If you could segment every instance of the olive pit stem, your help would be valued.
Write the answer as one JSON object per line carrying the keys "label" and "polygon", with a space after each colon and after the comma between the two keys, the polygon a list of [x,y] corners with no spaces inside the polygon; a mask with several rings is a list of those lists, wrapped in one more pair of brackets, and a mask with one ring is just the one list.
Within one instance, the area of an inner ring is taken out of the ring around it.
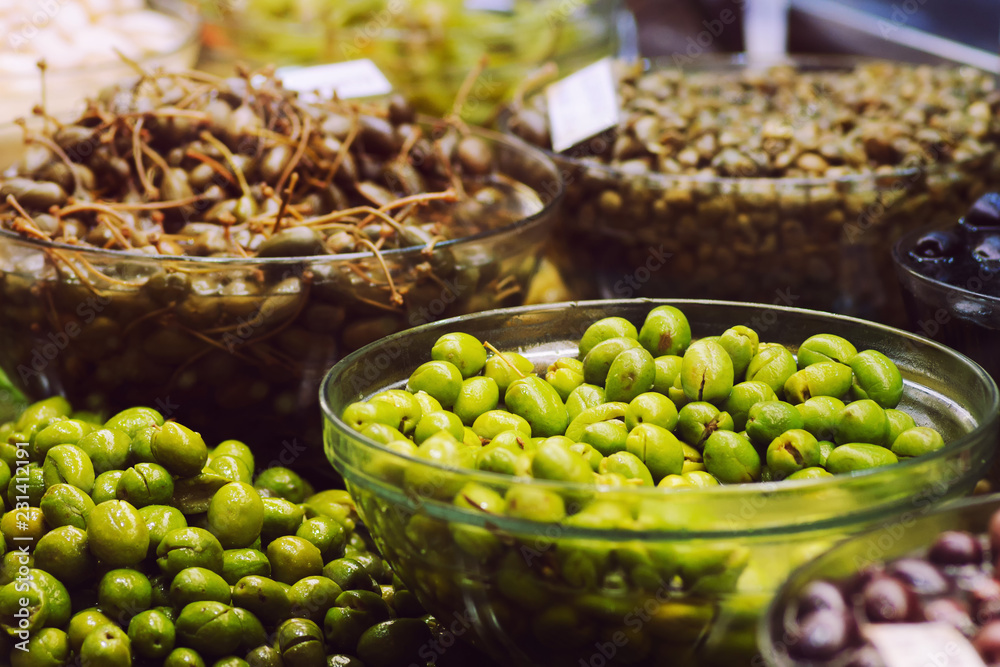
{"label": "olive pit stem", "polygon": [[526,377],[513,363],[491,344],[488,341],[483,343],[484,347],[496,355],[507,365],[522,379]]}

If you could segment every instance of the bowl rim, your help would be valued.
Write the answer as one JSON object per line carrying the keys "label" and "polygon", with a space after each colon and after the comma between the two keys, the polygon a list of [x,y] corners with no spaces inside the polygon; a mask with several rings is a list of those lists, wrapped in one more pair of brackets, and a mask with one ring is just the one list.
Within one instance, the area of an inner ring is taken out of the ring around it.
{"label": "bowl rim", "polygon": [[[503,308],[431,322],[390,335],[350,353],[335,364],[324,376],[319,388],[319,403],[324,421],[367,448],[406,464],[454,475],[457,469],[396,452],[352,429],[335,414],[327,399],[328,388],[343,371],[363,356],[381,347],[402,341],[407,337],[433,328],[463,330],[470,320],[499,316],[512,317],[523,314],[596,306],[606,308],[643,302],[652,308],[661,305],[672,305],[682,309],[686,305],[717,307],[749,306],[789,314],[805,314],[871,328],[934,348],[971,367],[987,390],[991,417],[935,452],[901,461],[892,465],[823,478],[688,488],[681,490],[689,497],[727,497],[756,496],[763,488],[773,495],[785,491],[819,489],[846,480],[879,478],[917,467],[965,449],[984,432],[1000,422],[1000,392],[995,381],[980,365],[964,354],[931,339],[886,325],[849,316],[802,308],[759,303],[701,299],[670,299],[634,298],[630,299],[588,300]],[[595,496],[624,494],[643,500],[667,497],[671,491],[655,487],[634,487],[624,488],[572,482],[549,481],[478,470],[460,470],[466,481],[533,487],[572,492],[588,491]],[[391,488],[403,488],[390,483]]]}
{"label": "bowl rim", "polygon": [[[785,607],[779,607],[778,602],[786,598],[793,581],[797,579],[801,573],[816,565],[820,561],[835,558],[839,552],[850,544],[855,544],[867,540],[886,529],[886,523],[879,523],[839,540],[831,546],[792,569],[788,575],[774,591],[756,625],[757,654],[763,659],[766,667],[781,667],[782,663],[768,657],[777,653],[771,630],[776,615],[785,611]],[[969,509],[994,505],[1000,512],[1000,494],[987,495],[958,499],[941,506],[930,505],[914,521],[927,520],[944,515],[965,513]]]}
{"label": "bowl rim", "polygon": [[[183,29],[183,40],[175,47],[166,51],[159,51],[145,54],[134,61],[139,67],[151,64],[155,68],[158,62],[183,53],[193,47],[201,47],[201,31],[205,21],[193,6],[180,0],[148,0],[144,5],[143,9],[157,12],[177,21]],[[45,74],[46,87],[55,79],[78,76],[82,73],[89,75],[124,71],[135,72],[135,66],[128,61],[119,57],[107,61],[94,64],[82,64],[67,68],[47,67]],[[4,77],[11,77],[21,81],[40,77],[36,71],[29,75],[4,73]]]}
{"label": "bowl rim", "polygon": [[[41,250],[59,250],[101,257],[172,265],[189,264],[205,267],[283,266],[288,264],[347,262],[374,259],[376,254],[370,252],[360,252],[290,257],[203,257],[193,256],[147,255],[126,250],[97,248],[89,246],[47,241],[23,236],[0,226],[0,245],[6,240],[23,243]],[[566,192],[566,180],[563,172],[547,154],[517,137],[478,127],[470,127],[472,134],[517,151],[528,157],[534,164],[541,165],[552,175],[552,179],[546,178],[544,184],[554,186],[543,189],[527,186],[539,196],[542,206],[538,211],[496,229],[487,229],[472,235],[447,240],[434,245],[434,249],[449,249],[501,237],[520,230],[542,226],[557,212]],[[420,245],[378,251],[383,258],[402,258],[422,252],[425,246]],[[423,124],[436,126],[447,122],[443,119],[421,117],[417,120]]]}
{"label": "bowl rim", "polygon": [[[602,178],[630,181],[637,178],[663,189],[685,183],[729,186],[746,185],[762,186],[766,184],[782,188],[802,188],[835,185],[873,185],[881,188],[905,178],[918,179],[922,176],[944,174],[953,169],[982,160],[983,156],[974,157],[964,161],[943,163],[939,161],[910,167],[898,166],[884,172],[856,173],[833,177],[812,177],[722,176],[695,174],[670,174],[654,171],[636,175],[628,173],[618,166],[552,151],[551,147],[536,146],[556,161],[589,171]],[[885,58],[839,54],[820,54],[798,53],[758,56],[752,56],[745,52],[700,54],[697,58],[692,66],[679,64],[671,55],[639,59],[633,62],[641,65],[644,72],[670,69],[694,72],[708,71],[727,67],[734,71],[755,67],[789,66],[816,69],[851,69],[863,65],[880,65],[922,67],[945,67],[949,64],[927,65]],[[497,126],[502,132],[517,136],[510,128],[509,122],[513,107],[509,105],[498,115]],[[616,127],[588,139],[584,143],[598,139],[607,140],[617,131]],[[971,66],[952,65],[956,68],[965,67],[981,72],[990,73]],[[631,64],[620,58],[614,58],[616,63]]]}
{"label": "bowl rim", "polygon": [[1000,305],[1000,297],[973,291],[965,287],[957,286],[923,274],[907,263],[904,254],[904,247],[908,246],[914,242],[916,238],[931,231],[945,230],[952,227],[955,223],[947,224],[933,224],[905,232],[893,245],[892,252],[892,259],[898,273],[902,273],[905,277],[923,284],[940,292],[953,294],[996,305]]}

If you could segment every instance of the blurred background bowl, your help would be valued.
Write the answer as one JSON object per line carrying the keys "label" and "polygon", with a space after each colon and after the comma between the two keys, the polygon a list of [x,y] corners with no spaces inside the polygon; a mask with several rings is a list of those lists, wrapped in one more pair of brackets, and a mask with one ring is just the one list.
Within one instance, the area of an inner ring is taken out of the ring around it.
{"label": "blurred background bowl", "polygon": [[[583,297],[619,298],[632,296],[731,299],[827,310],[901,326],[906,321],[889,261],[892,244],[905,230],[957,219],[981,194],[1000,185],[1000,158],[994,134],[982,141],[984,153],[966,158],[911,167],[881,167],[834,177],[755,177],[667,174],[633,163],[612,167],[605,162],[621,133],[612,130],[552,158],[567,174],[567,195],[552,253],[573,291]],[[796,56],[751,60],[742,55],[705,54],[679,68],[673,59],[643,60],[643,72],[669,72],[727,79],[773,65],[789,65],[797,71],[850,75],[859,67],[880,62],[846,56]],[[540,145],[538,130],[518,127],[516,116],[501,116],[501,127]],[[807,122],[834,122],[830,119],[802,116],[783,119],[795,130]],[[526,106],[545,115],[541,95],[528,99]],[[582,260],[592,269],[584,273],[576,270]],[[666,100],[671,109],[679,109],[683,102]],[[707,108],[702,111],[712,117],[719,109]]]}
{"label": "blurred background bowl", "polygon": [[[482,232],[436,244],[429,254],[423,245],[381,252],[385,267],[370,253],[271,258],[149,256],[132,252],[53,244],[0,230],[0,367],[33,400],[59,393],[83,409],[112,413],[132,405],[148,405],[201,432],[208,441],[230,438],[245,439],[265,461],[271,458],[310,477],[332,472],[323,460],[317,390],[324,373],[342,356],[384,336],[418,324],[455,315],[524,303],[562,196],[562,182],[551,160],[537,150],[493,132],[475,131],[493,149],[498,177],[466,181],[468,192],[490,184],[501,194],[489,204],[470,197],[453,204],[434,205]],[[392,303],[385,269],[404,296],[402,305]]]}
{"label": "blurred background bowl", "polygon": [[[1000,297],[996,296],[1000,287],[988,285],[990,281],[1000,282],[1000,277],[995,273],[984,278],[973,276],[955,285],[924,274],[908,255],[919,239],[937,226],[914,230],[901,237],[894,246],[892,257],[912,330],[941,342],[967,355],[981,365],[996,379],[1000,379]],[[988,293],[986,287],[992,287],[993,294]],[[955,218],[949,226],[954,226]]]}
{"label": "blurred background bowl", "polygon": [[993,496],[950,503],[945,507],[932,510],[927,505],[900,520],[890,521],[842,542],[795,570],[777,592],[759,624],[758,637],[762,661],[757,663],[771,667],[792,667],[803,663],[788,657],[789,639],[786,626],[786,612],[807,584],[819,580],[843,581],[858,573],[863,567],[876,565],[916,553],[929,547],[942,531],[966,531],[976,534],[985,534],[991,516],[1000,508],[1000,498]]}
{"label": "blurred background bowl", "polygon": [[[197,61],[201,46],[201,18],[193,6],[181,0],[150,0],[147,8],[165,15],[173,23],[176,34],[171,47],[158,51],[140,41],[135,47],[143,50],[143,55],[134,60],[134,65],[124,61],[113,49],[106,33],[87,35],[87,24],[76,25],[75,29],[96,53],[88,57],[84,54],[75,55],[82,60],[78,66],[62,67],[50,62],[44,77],[44,99],[42,92],[43,77],[37,69],[30,72],[4,71],[0,64],[0,78],[4,83],[4,94],[0,100],[0,123],[7,123],[15,118],[31,115],[33,107],[43,103],[48,115],[64,117],[81,111],[86,97],[94,95],[103,88],[137,74],[137,67],[147,72],[160,68],[178,70],[190,68]],[[48,24],[59,15],[50,16],[38,10],[41,6],[24,9],[26,17],[35,14],[39,23],[28,24],[37,31],[25,27],[28,45],[38,35],[45,35]],[[7,53],[5,57],[17,57],[17,51]],[[77,2],[68,5],[78,11]],[[102,44],[106,49],[105,53],[98,52]],[[51,3],[54,7],[59,7],[65,3]],[[40,17],[47,17],[43,23]]]}
{"label": "blurred background bowl", "polygon": [[[440,617],[470,619],[477,643],[506,664],[568,666],[600,664],[733,666],[749,664],[756,651],[756,623],[770,597],[791,570],[844,537],[873,524],[971,491],[996,455],[999,399],[996,384],[977,364],[942,345],[899,330],[846,317],[798,309],[728,302],[635,299],[521,307],[461,317],[398,333],[349,355],[331,370],[321,387],[327,457],[345,480],[383,555],[430,611]],[[649,310],[667,302],[685,312],[695,337],[714,335],[740,321],[758,329],[763,340],[794,346],[816,332],[842,335],[860,348],[879,349],[899,365],[906,386],[900,408],[941,431],[949,445],[935,453],[885,468],[822,480],[727,486],[671,492],[653,488],[612,488],[548,482],[445,467],[397,454],[356,432],[339,418],[346,405],[386,388],[402,386],[441,334],[462,330],[503,350],[517,350],[542,369],[559,357],[577,354],[577,341],[588,325],[603,317],[621,316],[640,326]],[[636,511],[636,522],[612,528],[543,523],[466,510],[453,504],[451,494],[473,481],[505,495],[513,489],[542,488],[561,494],[571,515],[595,503],[605,502]],[[405,484],[403,470],[412,470],[426,485]],[[459,533],[472,533],[483,540],[464,540]]]}
{"label": "blurred background bowl", "polygon": [[408,97],[419,111],[440,117],[450,113],[463,82],[483,56],[489,57],[488,66],[471,89],[460,113],[464,121],[481,125],[492,119],[497,107],[530,72],[546,61],[555,62],[566,73],[607,55],[615,55],[618,45],[616,26],[620,16],[627,15],[619,0],[500,0],[431,2],[426,0],[384,3],[367,0],[305,4],[246,0],[237,4],[206,3],[205,9],[212,48],[208,58],[228,64],[233,57],[260,65],[313,65],[369,58],[380,68],[397,91]]}

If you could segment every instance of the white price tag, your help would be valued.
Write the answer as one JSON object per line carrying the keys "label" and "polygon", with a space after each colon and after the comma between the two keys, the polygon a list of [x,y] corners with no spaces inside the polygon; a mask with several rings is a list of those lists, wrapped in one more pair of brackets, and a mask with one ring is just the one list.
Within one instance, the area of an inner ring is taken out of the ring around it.
{"label": "white price tag", "polygon": [[502,13],[513,13],[515,9],[515,0],[465,0],[464,5],[465,9],[471,11],[488,11]]}
{"label": "white price tag", "polygon": [[554,151],[561,152],[589,138],[619,124],[619,104],[611,58],[605,58],[574,73],[546,88],[551,137]]}
{"label": "white price tag", "polygon": [[873,644],[887,667],[987,667],[978,653],[969,641],[954,626],[942,623],[924,623],[902,624],[887,623],[866,626],[863,631],[864,636]]}
{"label": "white price tag", "polygon": [[350,61],[305,67],[293,66],[278,68],[275,73],[287,89],[297,91],[308,101],[331,98],[335,94],[341,99],[383,96],[392,91],[392,86],[386,77],[369,58]]}

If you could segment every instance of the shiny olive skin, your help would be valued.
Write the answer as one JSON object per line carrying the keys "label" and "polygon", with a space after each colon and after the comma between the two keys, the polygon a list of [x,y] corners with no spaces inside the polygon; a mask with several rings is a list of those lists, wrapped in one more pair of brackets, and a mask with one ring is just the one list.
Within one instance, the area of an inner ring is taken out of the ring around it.
{"label": "shiny olive skin", "polygon": [[757,381],[745,381],[735,384],[730,394],[725,401],[720,404],[720,409],[728,413],[733,421],[733,430],[744,431],[749,411],[756,403],[764,401],[778,401],[777,396],[770,386],[765,383]]}
{"label": "shiny olive skin", "polygon": [[146,556],[149,545],[149,532],[144,520],[137,509],[126,501],[110,500],[97,505],[91,510],[87,523],[89,546],[92,553],[108,565],[124,567],[139,564]]}
{"label": "shiny olive skin", "polygon": [[722,346],[712,341],[700,340],[690,345],[683,356],[680,378],[685,396],[691,401],[701,401],[717,404],[727,399],[734,385],[734,371],[732,359]]}
{"label": "shiny olive skin", "polygon": [[209,529],[216,537],[224,549],[249,547],[260,535],[264,520],[264,504],[256,490],[248,484],[237,482],[231,482],[217,491],[210,502],[207,515]]}
{"label": "shiny olive skin", "polygon": [[156,551],[156,561],[162,573],[172,578],[187,567],[202,567],[221,574],[224,561],[222,544],[210,531],[197,527],[187,527],[169,531],[163,537]]}
{"label": "shiny olive skin", "polygon": [[485,367],[487,360],[487,350],[479,340],[468,334],[460,332],[441,335],[431,348],[431,358],[436,361],[444,361],[449,362],[459,369],[463,378],[467,379],[476,375]]}
{"label": "shiny olive skin", "polygon": [[153,433],[151,441],[151,452],[156,462],[168,470],[172,474],[180,476],[189,476],[196,475],[207,463],[208,451],[204,440],[200,434],[176,422],[167,422]]}
{"label": "shiny olive skin", "polygon": [[745,376],[747,366],[758,350],[759,336],[754,330],[742,325],[739,325],[726,330],[720,337],[718,343],[726,350],[733,362],[735,377],[740,378]]}
{"label": "shiny olive skin", "polygon": [[815,363],[832,362],[848,364],[857,353],[855,346],[844,338],[830,334],[816,334],[803,341],[797,351],[797,363],[800,370]]}
{"label": "shiny olive skin", "polygon": [[638,332],[634,324],[623,318],[614,316],[601,319],[589,325],[582,335],[578,344],[579,359],[583,359],[592,348],[599,343],[610,338],[623,337],[627,338],[638,339]]}
{"label": "shiny olive skin", "polygon": [[182,608],[175,623],[177,642],[194,649],[204,656],[214,656],[219,657],[231,653],[240,643],[241,624],[232,607],[219,602],[209,601],[191,603]]}
{"label": "shiny olive skin", "polygon": [[837,417],[834,434],[834,440],[838,445],[853,442],[862,442],[887,447],[893,445],[889,440],[891,425],[883,410],[876,401],[869,399],[862,399],[847,404]]}
{"label": "shiny olive skin", "polygon": [[745,378],[746,381],[759,381],[767,383],[780,399],[783,395],[785,382],[797,371],[796,361],[792,353],[782,346],[769,346],[764,348],[762,344],[758,349],[758,353],[753,357],[748,365]]}
{"label": "shiny olive skin", "polygon": [[767,449],[766,458],[767,465],[776,479],[782,479],[802,469],[819,466],[821,462],[821,456],[819,442],[810,432],[800,429],[791,429],[777,437],[770,443]]}
{"label": "shiny olive skin", "polygon": [[836,447],[827,458],[826,469],[833,474],[841,474],[895,464],[899,459],[893,452],[884,447],[868,443],[845,443]]}
{"label": "shiny olive skin", "polygon": [[606,400],[610,401],[629,402],[641,394],[652,389],[656,374],[654,358],[648,351],[642,348],[636,348],[624,351],[615,357],[609,369],[605,385]]}
{"label": "shiny olive skin", "polygon": [[411,374],[407,384],[407,390],[412,392],[425,391],[441,403],[444,408],[449,409],[453,406],[460,392],[463,379],[462,371],[453,364],[447,361],[429,361],[420,366]]}
{"label": "shiny olive skin", "polygon": [[165,658],[174,648],[176,634],[173,622],[160,610],[150,609],[133,616],[128,625],[128,634],[133,652],[137,657],[149,659]]}
{"label": "shiny olive skin", "polygon": [[945,443],[940,433],[933,428],[917,426],[904,431],[896,437],[891,446],[891,451],[901,459],[908,457],[914,457],[934,452],[944,447]]}
{"label": "shiny olive skin", "polygon": [[895,408],[901,399],[904,389],[904,385],[901,373],[896,364],[882,353],[875,350],[865,350],[858,353],[851,358],[849,364],[854,374],[854,378],[851,390],[853,397],[858,400],[867,399],[874,400],[881,408]]}
{"label": "shiny olive skin", "polygon": [[655,357],[666,355],[681,355],[686,351],[692,340],[691,326],[682,311],[675,307],[666,305],[653,308],[647,315],[638,335],[638,339],[642,346]]}
{"label": "shiny olive skin", "polygon": [[712,433],[705,442],[704,454],[706,470],[722,483],[727,484],[747,483],[760,480],[761,462],[760,457],[750,440],[736,432],[719,430]]}

